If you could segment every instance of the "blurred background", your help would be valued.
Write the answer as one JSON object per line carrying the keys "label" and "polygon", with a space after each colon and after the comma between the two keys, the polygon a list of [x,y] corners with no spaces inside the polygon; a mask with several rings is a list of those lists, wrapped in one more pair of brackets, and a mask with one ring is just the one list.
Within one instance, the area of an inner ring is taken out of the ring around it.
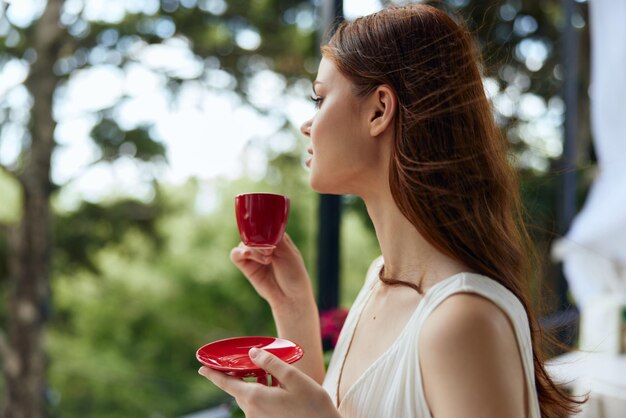
{"label": "blurred background", "polygon": [[[297,128],[315,112],[309,95],[319,60],[319,46],[325,27],[322,0],[2,0],[0,6],[0,370],[0,409],[17,417],[178,417],[228,402],[228,397],[197,375],[196,349],[209,341],[233,336],[275,334],[269,309],[228,260],[229,250],[239,242],[233,211],[234,196],[240,192],[265,191],[290,195],[292,207],[288,230],[302,252],[316,282],[320,196],[310,190],[304,160],[307,142]],[[588,4],[572,0],[569,19],[560,0],[445,0],[439,5],[464,18],[482,46],[485,62],[484,85],[499,124],[512,146],[512,160],[522,175],[522,189],[532,233],[543,259],[533,283],[534,302],[553,331],[568,323],[567,342],[574,341],[569,320],[553,320],[555,312],[572,311],[560,266],[549,258],[551,243],[565,232],[573,214],[563,210],[564,175],[575,175],[574,206],[580,207],[597,167],[589,124],[589,59]],[[351,196],[341,197],[339,305],[349,307],[361,285],[367,266],[380,253],[362,202]],[[574,157],[565,161],[564,31],[567,27],[577,37],[573,86],[577,88]],[[404,1],[344,0],[340,12],[349,20]]]}

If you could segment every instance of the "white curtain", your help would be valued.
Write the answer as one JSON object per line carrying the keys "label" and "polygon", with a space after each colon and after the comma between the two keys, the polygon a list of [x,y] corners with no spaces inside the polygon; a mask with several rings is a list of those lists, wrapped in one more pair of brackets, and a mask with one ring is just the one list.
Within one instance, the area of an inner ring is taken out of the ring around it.
{"label": "white curtain", "polygon": [[565,274],[576,302],[584,312],[586,306],[604,295],[626,293],[626,0],[591,0],[589,4],[591,20],[591,109],[594,143],[599,163],[599,171],[582,211],[578,214],[565,238],[558,241],[553,249],[555,257],[563,261]]}

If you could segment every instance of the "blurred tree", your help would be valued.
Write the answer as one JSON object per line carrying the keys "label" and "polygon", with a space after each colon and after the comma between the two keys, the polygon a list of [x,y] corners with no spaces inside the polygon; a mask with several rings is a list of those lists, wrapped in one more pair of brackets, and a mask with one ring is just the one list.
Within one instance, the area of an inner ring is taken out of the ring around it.
{"label": "blurred tree", "polygon": [[[42,8],[29,20],[11,10],[25,3],[3,1],[0,19],[0,70],[10,65],[26,68],[27,76],[23,84],[11,88],[28,98],[17,105],[10,91],[4,92],[0,101],[1,124],[24,131],[17,155],[8,161],[3,158],[0,170],[17,180],[21,204],[18,223],[4,226],[9,232],[7,244],[8,268],[2,279],[7,280],[8,298],[5,332],[0,332],[0,352],[6,384],[3,415],[12,418],[43,416],[46,364],[42,339],[44,327],[49,315],[51,257],[53,250],[51,195],[61,185],[51,183],[51,163],[56,144],[54,111],[71,76],[89,68],[106,65],[125,69],[140,60],[136,53],[152,44],[165,45],[189,52],[201,70],[183,74],[165,66],[159,70],[167,78],[171,94],[175,95],[184,83],[194,79],[203,81],[206,88],[236,91],[261,112],[269,112],[271,108],[255,101],[253,89],[255,76],[264,71],[281,72],[285,90],[305,73],[304,68],[314,54],[313,6],[307,2],[290,0],[248,1],[198,0],[170,0],[120,3],[106,7],[99,18],[89,14],[89,0],[50,0],[43,3],[31,2],[34,9]],[[112,107],[97,110],[97,119],[90,135],[102,154],[100,160],[109,162],[128,156],[147,163],[157,163],[164,158],[164,148],[153,136],[149,126],[122,127],[115,116],[117,108],[124,100],[122,96]],[[88,263],[88,247],[78,247],[71,260]],[[93,211],[109,217],[111,208],[101,209],[84,204],[81,208],[86,216]],[[150,210],[138,206],[112,208],[132,212]],[[0,141],[5,141],[10,130],[5,129]],[[24,117],[24,104],[31,108]]]}
{"label": "blurred tree", "polygon": [[16,177],[21,188],[22,210],[20,222],[10,233],[8,272],[10,291],[7,320],[8,338],[0,334],[6,384],[5,389],[6,402],[3,415],[9,417],[41,417],[44,405],[44,377],[45,361],[42,341],[44,324],[46,317],[45,308],[49,290],[51,239],[50,227],[51,215],[49,201],[52,188],[49,180],[50,162],[54,143],[53,134],[55,125],[52,115],[52,99],[58,79],[50,71],[56,61],[63,43],[63,34],[58,25],[62,3],[58,0],[49,3],[38,23],[31,29],[29,38],[32,50],[37,56],[26,83],[34,104],[31,115],[31,144],[22,152],[20,168],[3,168]]}

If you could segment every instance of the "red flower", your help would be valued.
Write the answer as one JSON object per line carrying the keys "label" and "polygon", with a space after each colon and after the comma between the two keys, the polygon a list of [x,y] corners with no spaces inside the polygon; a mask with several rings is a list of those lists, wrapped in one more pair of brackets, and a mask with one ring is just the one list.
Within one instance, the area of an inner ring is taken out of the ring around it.
{"label": "red flower", "polygon": [[322,339],[331,342],[333,349],[337,342],[339,335],[349,311],[348,309],[342,308],[333,308],[320,312],[320,323]]}

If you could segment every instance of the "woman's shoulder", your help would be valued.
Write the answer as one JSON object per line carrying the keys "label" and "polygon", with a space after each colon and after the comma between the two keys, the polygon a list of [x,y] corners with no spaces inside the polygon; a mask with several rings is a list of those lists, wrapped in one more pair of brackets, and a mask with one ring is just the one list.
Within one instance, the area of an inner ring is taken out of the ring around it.
{"label": "woman's shoulder", "polygon": [[511,329],[511,324],[507,313],[491,298],[481,294],[472,292],[458,292],[448,296],[434,308],[424,323],[422,334],[432,339],[452,342],[471,335],[481,334],[487,336],[491,334],[496,335],[507,329]]}
{"label": "woman's shoulder", "polygon": [[[493,396],[503,400],[504,404],[495,403],[496,407],[502,414],[492,416],[507,416],[512,411],[505,404],[510,403],[523,408],[524,401],[522,396],[524,384],[524,371],[514,325],[508,314],[491,299],[480,294],[463,292],[453,294],[441,302],[426,319],[420,333],[419,343],[420,363],[425,382],[426,396],[434,411],[452,413],[445,404],[450,399],[455,399],[464,405],[494,404]],[[479,409],[469,412],[464,416],[480,416]]]}
{"label": "woman's shoulder", "polygon": [[[508,329],[515,331],[515,325],[527,326],[527,312],[519,299],[511,291],[494,279],[479,274],[465,272],[456,275],[440,283],[433,288],[429,297],[430,308],[424,323],[424,329],[420,332],[428,334],[431,330],[440,338],[457,338],[469,332],[475,333],[482,332],[501,333]],[[439,329],[443,324],[447,324],[443,328]]]}
{"label": "woman's shoulder", "polygon": [[[463,272],[450,277],[435,285],[429,291],[429,298],[434,308],[438,308],[445,300],[449,306],[451,303],[448,299],[455,299],[460,295],[473,296],[484,303],[477,303],[477,305],[484,305],[492,309],[500,310],[504,314],[513,314],[516,316],[521,313],[525,316],[525,310],[519,299],[507,288],[496,280],[492,278],[479,274],[470,272]],[[462,302],[458,301],[454,304]]]}
{"label": "woman's shoulder", "polygon": [[442,347],[451,347],[452,350],[467,351],[473,341],[481,353],[473,353],[479,355],[489,352],[483,348],[489,346],[492,351],[490,355],[496,355],[499,350],[507,351],[517,346],[517,329],[524,330],[527,326],[527,313],[518,298],[504,286],[495,280],[475,273],[461,273],[441,284],[431,297],[431,306],[420,331],[420,352],[423,347],[427,351],[438,350]]}

